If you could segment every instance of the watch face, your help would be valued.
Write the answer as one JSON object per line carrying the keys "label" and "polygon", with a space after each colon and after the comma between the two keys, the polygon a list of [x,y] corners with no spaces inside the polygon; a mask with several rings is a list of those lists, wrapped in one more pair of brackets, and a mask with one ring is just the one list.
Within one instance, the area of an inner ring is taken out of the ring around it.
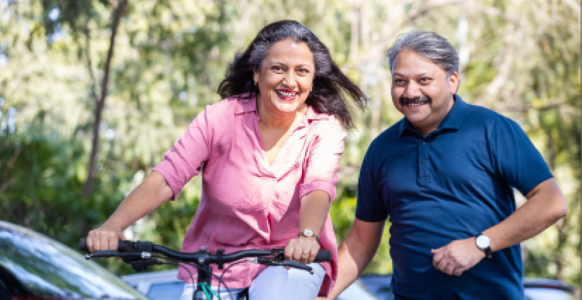
{"label": "watch face", "polygon": [[310,230],[306,229],[308,230],[305,230],[303,231],[303,235],[309,237],[314,235],[314,232]]}
{"label": "watch face", "polygon": [[476,244],[479,248],[483,249],[489,247],[490,245],[490,241],[489,237],[488,237],[484,235],[480,235],[476,240]]}

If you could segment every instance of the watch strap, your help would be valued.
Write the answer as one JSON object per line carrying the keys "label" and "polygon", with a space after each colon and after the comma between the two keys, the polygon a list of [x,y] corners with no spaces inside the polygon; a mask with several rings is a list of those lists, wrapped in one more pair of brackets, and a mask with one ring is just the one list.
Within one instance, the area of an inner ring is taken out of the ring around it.
{"label": "watch strap", "polygon": [[[492,251],[490,245],[484,248],[479,247],[476,242],[476,246],[484,252],[487,258],[491,258],[492,256]],[[486,236],[483,233],[481,233],[477,235],[476,238],[477,240],[479,237],[480,236]],[[485,237],[489,238],[488,237],[488,236]]]}
{"label": "watch strap", "polygon": [[298,233],[298,237],[315,238],[318,243],[319,243],[319,238],[314,232],[313,235],[307,235],[303,233],[305,232],[301,231]]}

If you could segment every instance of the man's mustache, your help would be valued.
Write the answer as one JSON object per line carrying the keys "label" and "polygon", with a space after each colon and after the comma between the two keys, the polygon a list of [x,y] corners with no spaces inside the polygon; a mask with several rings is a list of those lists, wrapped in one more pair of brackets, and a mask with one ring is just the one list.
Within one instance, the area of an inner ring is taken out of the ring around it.
{"label": "man's mustache", "polygon": [[425,95],[424,95],[420,97],[411,98],[403,97],[405,96],[400,97],[399,101],[402,106],[406,105],[415,104],[419,104],[430,103],[432,102],[431,98]]}

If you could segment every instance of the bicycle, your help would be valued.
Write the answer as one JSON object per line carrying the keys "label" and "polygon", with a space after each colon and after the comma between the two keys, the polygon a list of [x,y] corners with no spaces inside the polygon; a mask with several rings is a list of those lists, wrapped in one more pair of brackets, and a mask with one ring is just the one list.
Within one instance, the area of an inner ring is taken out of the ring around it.
{"label": "bicycle", "polygon": [[[313,273],[312,268],[296,261],[284,259],[284,249],[274,248],[269,250],[253,249],[234,252],[226,255],[223,248],[218,250],[215,255],[206,251],[205,247],[194,253],[185,253],[173,250],[164,246],[158,245],[145,241],[119,241],[118,250],[107,250],[90,253],[84,237],[79,242],[79,249],[88,253],[85,258],[89,260],[96,257],[119,257],[126,263],[130,264],[133,270],[140,272],[147,270],[149,266],[166,264],[175,265],[185,268],[178,262],[196,267],[198,274],[198,282],[191,281],[196,285],[196,290],[193,294],[193,300],[211,300],[220,298],[210,288],[212,276],[218,279],[220,290],[221,283],[226,288],[232,300],[234,300],[229,289],[221,278],[229,268],[237,264],[245,262],[257,263],[268,266],[282,266],[300,269]],[[331,250],[320,249],[314,262],[331,262]],[[211,264],[216,264],[219,270],[224,270],[224,263],[236,262],[225,269],[220,277],[213,274]],[[188,272],[193,280],[192,273],[185,267]],[[161,260],[173,261],[175,263],[165,262]],[[155,252],[164,256],[153,255]],[[245,258],[250,258],[249,260],[239,261]]]}

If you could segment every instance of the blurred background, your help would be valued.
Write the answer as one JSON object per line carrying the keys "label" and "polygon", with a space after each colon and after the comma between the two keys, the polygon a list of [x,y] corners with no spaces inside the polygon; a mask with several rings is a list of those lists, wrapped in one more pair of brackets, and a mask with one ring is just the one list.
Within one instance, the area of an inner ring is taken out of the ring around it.
{"label": "blurred background", "polygon": [[[71,246],[106,219],[130,191],[150,172],[198,113],[207,105],[220,100],[216,90],[236,52],[243,51],[262,27],[276,20],[293,19],[305,24],[328,46],[334,59],[346,74],[360,85],[371,99],[364,113],[356,112],[356,129],[349,132],[339,174],[338,194],[331,208],[331,215],[339,243],[347,233],[353,220],[356,200],[356,185],[360,163],[371,140],[402,117],[392,104],[390,93],[390,74],[385,53],[399,34],[415,28],[434,31],[447,38],[459,51],[461,85],[459,93],[465,101],[490,108],[517,121],[524,129],[547,161],[570,206],[569,216],[522,245],[525,276],[561,279],[580,288],[580,166],[581,148],[580,11],[580,0],[432,0],[428,1],[396,0],[343,1],[321,0],[301,1],[245,0],[0,0],[0,218],[39,231]],[[168,203],[126,230],[126,238],[153,241],[177,249],[197,209],[200,193],[200,178],[194,178],[174,202]],[[367,273],[391,273],[387,229],[381,247]],[[131,273],[130,269],[119,262],[103,262],[118,274]],[[516,191],[520,205],[525,199]]]}

